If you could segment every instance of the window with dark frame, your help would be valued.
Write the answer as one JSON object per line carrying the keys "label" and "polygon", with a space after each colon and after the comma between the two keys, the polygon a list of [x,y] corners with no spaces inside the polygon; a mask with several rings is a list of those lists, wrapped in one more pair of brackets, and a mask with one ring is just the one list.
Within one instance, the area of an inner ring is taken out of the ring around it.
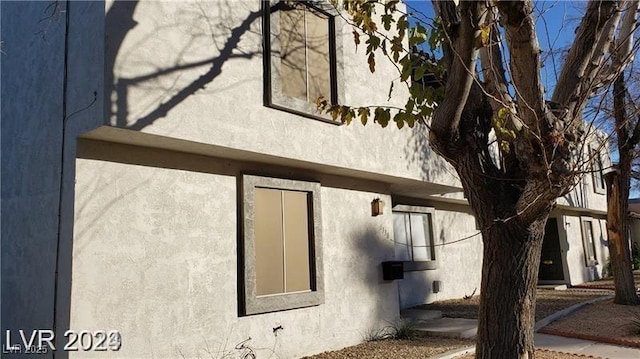
{"label": "window with dark frame", "polygon": [[264,20],[265,46],[265,105],[330,122],[330,118],[317,112],[317,101],[321,96],[332,104],[338,104],[338,74],[336,62],[337,53],[336,40],[335,10],[327,1],[263,1]]}
{"label": "window with dark frame", "polygon": [[323,284],[321,220],[320,211],[320,183],[246,175],[242,175],[242,215],[243,219],[242,244],[242,284],[239,301],[241,315],[249,315],[318,305],[324,302]]}
{"label": "window with dark frame", "polygon": [[582,230],[583,244],[585,256],[585,263],[586,267],[596,265],[598,264],[596,254],[595,241],[593,229],[593,224],[591,220],[586,220],[582,219]]}
{"label": "window with dark frame", "polygon": [[396,260],[409,261],[436,261],[434,241],[432,217],[432,213],[410,212],[394,211],[393,216]]}
{"label": "window with dark frame", "polygon": [[591,149],[592,161],[592,175],[594,190],[594,192],[598,193],[603,194],[606,188],[604,177],[604,171],[601,157],[599,152]]}

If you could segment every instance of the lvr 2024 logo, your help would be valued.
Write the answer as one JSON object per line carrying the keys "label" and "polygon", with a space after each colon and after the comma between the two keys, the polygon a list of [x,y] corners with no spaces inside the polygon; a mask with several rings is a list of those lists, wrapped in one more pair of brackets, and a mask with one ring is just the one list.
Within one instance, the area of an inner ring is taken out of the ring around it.
{"label": "lvr 2024 logo", "polygon": [[[45,329],[32,330],[30,331],[20,329],[16,333],[6,329],[4,345],[2,347],[2,353],[46,353],[51,350],[56,350],[55,343],[55,334],[53,330]],[[122,338],[120,333],[116,330],[107,331],[103,330],[91,331],[84,330],[79,332],[74,330],[67,330],[64,334],[66,340],[62,349],[65,351],[108,351],[106,350],[116,351],[120,349],[122,345]]]}

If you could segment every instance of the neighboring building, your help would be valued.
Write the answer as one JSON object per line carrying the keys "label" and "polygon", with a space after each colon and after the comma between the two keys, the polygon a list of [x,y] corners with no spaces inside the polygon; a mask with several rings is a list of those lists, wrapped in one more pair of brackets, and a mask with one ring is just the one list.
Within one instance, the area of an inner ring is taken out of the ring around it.
{"label": "neighboring building", "polygon": [[[118,330],[123,339],[120,351],[65,353],[72,357],[114,357],[131,358],[208,357],[207,351],[239,353],[235,346],[244,341],[263,357],[292,358],[359,343],[367,333],[398,320],[401,308],[448,298],[458,298],[479,291],[482,245],[476,223],[452,168],[428,148],[425,129],[383,129],[373,125],[341,126],[316,113],[313,104],[320,93],[335,103],[366,105],[386,102],[392,65],[379,61],[375,75],[369,72],[362,49],[356,52],[349,25],[322,3],[272,6],[261,1],[58,2],[63,7],[41,22],[43,12],[56,10],[46,2],[0,2],[2,30],[2,330],[55,329],[61,348],[66,330]],[[572,285],[601,277],[607,259],[604,186],[597,170],[557,205],[547,227],[539,280]],[[404,261],[404,280],[383,280],[382,261]],[[379,198],[385,205],[381,215],[372,216],[372,204]],[[390,103],[402,106],[403,89],[396,89]]]}
{"label": "neighboring building", "polygon": [[636,247],[640,249],[640,198],[633,199],[629,199],[629,212],[630,224],[629,222],[630,230],[630,237],[632,241],[636,243]]}

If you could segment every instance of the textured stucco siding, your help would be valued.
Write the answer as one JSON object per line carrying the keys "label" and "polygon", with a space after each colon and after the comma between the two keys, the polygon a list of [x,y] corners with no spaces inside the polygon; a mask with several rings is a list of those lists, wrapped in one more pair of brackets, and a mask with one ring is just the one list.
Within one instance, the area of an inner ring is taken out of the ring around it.
{"label": "textured stucco siding", "polygon": [[[433,217],[436,251],[437,269],[406,272],[404,279],[399,281],[401,307],[405,308],[444,299],[459,298],[473,293],[480,294],[481,267],[482,263],[482,239],[480,235],[472,236],[479,233],[475,223],[475,219],[471,213],[452,210],[449,206],[440,204],[440,208],[436,207]],[[439,293],[433,293],[433,284],[436,280],[442,282],[442,287]],[[460,242],[448,244],[456,241]]]}
{"label": "textured stucco siding", "polygon": [[[109,357],[147,358],[186,357],[207,357],[207,347],[215,350],[221,346],[236,355],[233,346],[251,336],[250,347],[260,348],[261,356],[269,356],[272,349],[279,358],[291,358],[358,343],[369,330],[384,326],[398,318],[398,291],[396,283],[382,280],[380,262],[393,259],[392,224],[390,214],[371,218],[370,201],[377,197],[390,201],[385,194],[321,187],[322,202],[325,303],[318,306],[243,317],[238,317],[237,214],[237,178],[233,176],[115,163],[96,160],[77,159],[75,228],[70,329],[117,329],[122,333],[123,343],[121,351],[109,353]],[[70,357],[102,356],[100,353],[79,353]],[[285,328],[274,335],[273,328],[279,326]]]}
{"label": "textured stucco siding", "polygon": [[[110,97],[111,101],[106,123],[112,126],[186,140],[313,162],[452,185],[460,185],[450,167],[428,148],[425,127],[397,129],[392,122],[385,130],[372,122],[363,127],[357,118],[351,126],[339,126],[266,107],[263,101],[263,83],[262,23],[260,1],[234,1],[232,6],[224,1],[191,1],[169,2],[143,1],[127,11],[120,10],[125,4],[107,2],[106,9],[108,15],[115,8],[133,18],[135,26],[127,32],[121,44],[114,42],[122,27],[107,23],[107,58],[115,57],[112,73],[114,85]],[[342,36],[336,40],[343,46],[343,57],[338,59],[345,80],[339,84],[347,105],[372,105],[385,104],[404,107],[407,92],[403,85],[396,83],[391,102],[386,102],[391,79],[397,77],[397,70],[380,55],[374,75],[369,72],[362,44],[356,53],[351,27],[343,21],[337,21],[342,24]],[[120,17],[117,24],[128,23],[127,19]]]}
{"label": "textured stucco siding", "polygon": [[[95,40],[104,38],[104,6],[99,2],[62,2],[54,4],[39,1],[10,2],[0,2],[2,19],[2,218],[2,328],[13,330],[14,338],[18,330],[51,329],[55,326],[63,332],[68,312],[68,263],[73,217],[73,174],[75,155],[75,138],[79,134],[93,129],[103,123],[103,43]],[[65,38],[66,26],[75,35]]]}
{"label": "textured stucco siding", "polygon": [[581,228],[581,217],[576,215],[566,214],[560,218],[564,223],[564,229],[561,235],[561,246],[566,252],[565,261],[565,271],[568,271],[569,279],[565,278],[568,284],[574,285],[602,278],[605,267],[609,256],[606,232],[606,220],[601,218],[583,217],[582,218],[592,218],[593,222],[593,228],[597,261],[597,265],[588,267],[585,263],[585,248],[584,248]]}
{"label": "textured stucco siding", "polygon": [[62,103],[64,48],[64,23],[59,21],[41,22],[45,10],[49,4],[44,2],[12,2],[2,1],[0,5],[2,32],[1,90],[2,104],[1,112],[2,176],[1,204],[2,292],[2,334],[7,329],[16,330],[51,329],[53,324],[55,259],[58,223],[58,207],[60,191],[61,142],[63,110]]}

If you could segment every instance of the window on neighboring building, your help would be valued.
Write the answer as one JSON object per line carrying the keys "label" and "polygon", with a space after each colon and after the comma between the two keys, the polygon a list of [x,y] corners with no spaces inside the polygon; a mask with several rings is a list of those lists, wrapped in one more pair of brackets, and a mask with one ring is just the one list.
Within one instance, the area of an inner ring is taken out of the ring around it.
{"label": "window on neighboring building", "polygon": [[244,257],[244,314],[254,314],[321,304],[323,300],[322,285],[320,215],[320,185],[315,183],[262,177],[243,175]]}
{"label": "window on neighboring building", "polygon": [[592,266],[598,264],[596,254],[596,250],[595,239],[593,229],[593,222],[588,219],[582,219],[582,232],[583,244],[585,256],[585,262],[586,266]]}
{"label": "window on neighboring building", "polygon": [[604,171],[601,157],[599,152],[591,149],[592,163],[592,178],[595,192],[603,194],[605,193],[605,188]]}
{"label": "window on neighboring building", "polygon": [[338,79],[336,35],[336,27],[335,10],[326,1],[271,1],[262,3],[265,8],[264,21],[264,31],[270,35],[264,37],[266,53],[265,60],[266,69],[265,96],[267,105],[326,120],[325,116],[317,113],[316,104],[318,98],[323,97],[333,104],[338,104]]}
{"label": "window on neighboring building", "polygon": [[[396,205],[393,211],[394,235],[395,254],[396,260],[411,262],[428,262],[436,260],[436,255],[434,243],[434,237],[433,218],[434,210],[431,208]],[[416,269],[433,269],[425,267],[418,267],[408,264],[408,270]]]}

